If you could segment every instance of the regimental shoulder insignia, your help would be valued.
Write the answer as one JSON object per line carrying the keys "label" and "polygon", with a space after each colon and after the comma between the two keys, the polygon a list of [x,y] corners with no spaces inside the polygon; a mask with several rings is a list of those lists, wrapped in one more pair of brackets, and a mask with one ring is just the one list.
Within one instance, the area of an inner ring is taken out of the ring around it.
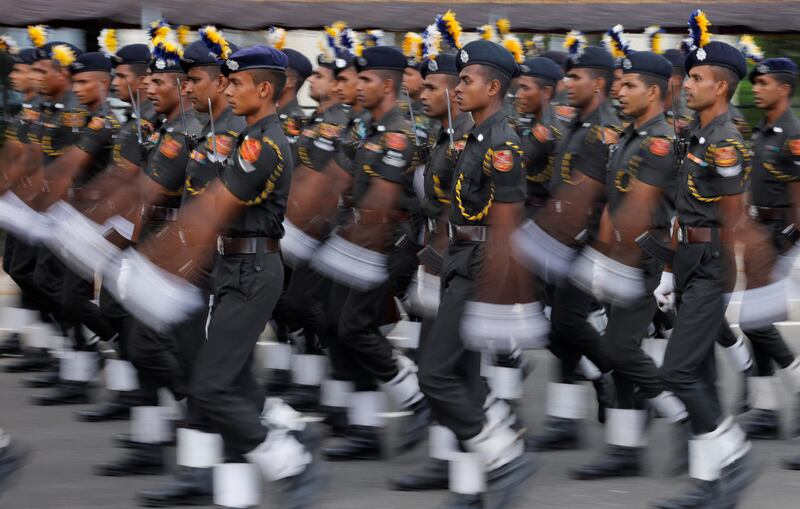
{"label": "regimental shoulder insignia", "polygon": [[550,131],[545,125],[541,124],[537,124],[532,131],[533,136],[541,143],[546,143],[550,138]]}
{"label": "regimental shoulder insignia", "polygon": [[197,150],[193,150],[190,155],[190,158],[198,162],[202,163],[206,158],[205,154]]}
{"label": "regimental shoulder insignia", "polygon": [[738,154],[736,148],[733,146],[726,146],[724,147],[719,147],[712,149],[714,150],[713,155],[715,164],[720,167],[730,167],[736,165],[738,158]]}
{"label": "regimental shoulder insignia", "polygon": [[93,117],[90,121],[87,126],[91,129],[97,131],[102,130],[105,126],[105,120],[101,117]]}
{"label": "regimental shoulder insignia", "polygon": [[149,142],[153,144],[157,143],[161,135],[162,134],[158,131],[154,131],[149,135],[148,140]]}
{"label": "regimental shoulder insignia", "polygon": [[512,151],[508,149],[499,150],[493,151],[492,156],[492,161],[493,167],[497,170],[501,172],[506,172],[512,169],[514,164]]}
{"label": "regimental shoulder insignia", "polygon": [[[217,135],[213,138],[216,140],[216,148],[217,152],[221,158],[225,158],[232,152],[235,145],[235,140],[231,136],[225,135]],[[208,153],[213,153],[214,148],[213,145],[213,139],[209,138],[207,141],[206,146]]]}
{"label": "regimental shoulder insignia", "polygon": [[175,159],[179,154],[182,147],[182,143],[174,138],[168,135],[166,135],[162,141],[159,146],[159,152],[166,157],[170,159]]}
{"label": "regimental shoulder insignia", "polygon": [[376,144],[371,142],[367,142],[364,144],[364,148],[369,151],[374,152],[380,152],[382,151],[382,147],[378,144]]}
{"label": "regimental shoulder insignia", "polygon": [[319,131],[320,135],[326,138],[331,139],[335,139],[339,137],[341,131],[341,127],[337,125],[328,123],[321,123],[319,126]]}
{"label": "regimental shoulder insignia", "polygon": [[787,144],[792,155],[796,156],[800,156],[800,139],[792,139],[794,140],[789,140]]}
{"label": "regimental shoulder insignia", "polygon": [[61,123],[66,127],[74,128],[83,126],[84,118],[84,114],[80,112],[63,112],[61,115]]}
{"label": "regimental shoulder insignia", "polygon": [[569,122],[574,118],[576,114],[576,110],[572,107],[567,105],[559,105],[554,107],[553,111],[556,117],[563,122]]}
{"label": "regimental shoulder insignia", "polygon": [[317,134],[315,130],[310,128],[306,128],[301,133],[303,137],[308,138],[315,139],[317,138]]}
{"label": "regimental shoulder insignia", "polygon": [[405,150],[407,146],[408,141],[407,136],[401,133],[389,132],[384,135],[384,143],[386,147],[392,150],[401,151]]}
{"label": "regimental shoulder insignia", "polygon": [[35,122],[39,120],[40,116],[40,112],[31,108],[28,108],[23,111],[26,119],[27,120],[31,122]]}
{"label": "regimental shoulder insignia", "polygon": [[603,127],[603,133],[601,137],[601,141],[608,145],[611,144],[617,144],[619,140],[619,132],[615,129],[611,127]]}
{"label": "regimental shoulder insignia", "polygon": [[454,143],[454,149],[459,152],[463,151],[466,145],[466,140],[464,139],[459,139],[461,140],[456,140]]}
{"label": "regimental shoulder insignia", "polygon": [[658,138],[654,137],[649,139],[648,145],[648,149],[651,154],[661,157],[668,155],[672,148],[671,143],[668,139],[664,138]]}
{"label": "regimental shoulder insignia", "polygon": [[299,136],[301,129],[301,123],[297,119],[293,117],[288,117],[285,122],[285,131],[288,136]]}
{"label": "regimental shoulder insignia", "polygon": [[262,149],[262,143],[258,139],[252,138],[246,138],[241,144],[239,148],[239,156],[244,161],[253,164],[258,160]]}

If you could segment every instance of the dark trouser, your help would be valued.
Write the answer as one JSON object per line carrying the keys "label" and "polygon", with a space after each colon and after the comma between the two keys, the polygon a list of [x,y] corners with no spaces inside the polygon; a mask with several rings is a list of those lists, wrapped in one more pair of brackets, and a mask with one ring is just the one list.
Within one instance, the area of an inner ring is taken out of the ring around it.
{"label": "dark trouser", "polygon": [[317,341],[324,342],[324,330],[327,324],[323,302],[320,296],[330,288],[328,280],[304,264],[292,271],[287,289],[284,296],[284,306],[295,323],[303,329],[306,340],[306,353],[314,353],[317,349]]}
{"label": "dark trouser", "polygon": [[367,291],[352,289],[348,292],[340,317],[338,335],[340,341],[349,347],[361,367],[382,382],[388,382],[398,375],[397,363],[394,359],[392,346],[379,329],[386,305],[395,294],[406,290],[411,275],[416,268],[418,260],[416,254],[419,250],[419,245],[408,241],[403,247],[389,254],[388,259],[389,279],[379,286]]}
{"label": "dark trouser", "polygon": [[724,319],[725,266],[727,255],[710,244],[680,244],[677,249],[673,266],[675,278],[677,311],[675,326],[667,347],[661,376],[664,383],[686,406],[694,434],[698,435],[713,431],[721,420],[722,412],[716,385],[717,376],[714,347]]}
{"label": "dark trouser", "polygon": [[460,327],[465,305],[474,293],[479,261],[479,245],[465,243],[451,246],[445,257],[441,279],[442,291],[438,314],[429,333],[424,336],[428,339],[421,342],[418,353],[420,387],[425,395],[437,422],[448,428],[462,441],[472,438],[479,434],[484,424],[483,405],[489,390],[480,374],[481,354],[465,348],[460,335]]}
{"label": "dark trouser", "polygon": [[723,348],[728,348],[734,345],[737,341],[737,337],[732,330],[726,318],[724,318],[722,326],[717,341]]}
{"label": "dark trouser", "polygon": [[113,338],[117,331],[106,321],[101,312],[99,306],[92,302],[94,291],[94,281],[87,280],[69,268],[65,266],[61,297],[61,306],[64,312],[71,320],[83,324],[103,341],[107,341]]}
{"label": "dark trouser", "polygon": [[118,333],[116,344],[117,352],[122,360],[128,360],[128,355],[127,348],[131,317],[125,308],[107,291],[105,287],[101,287],[98,301],[99,303],[99,311],[103,319],[107,323]]}
{"label": "dark trouser", "polygon": [[235,255],[219,257],[215,264],[213,276],[214,298],[208,329],[208,337],[197,356],[191,380],[190,393],[203,415],[222,436],[227,449],[233,454],[242,455],[256,448],[266,438],[267,430],[260,422],[260,415],[263,405],[263,393],[252,372],[255,345],[273,312],[283,285],[283,263],[279,253],[257,255]]}
{"label": "dark trouser", "polygon": [[588,316],[592,309],[594,297],[566,281],[562,286],[556,287],[554,292],[551,316],[550,350],[561,362],[561,381],[565,383],[571,383],[574,379],[576,367],[581,357],[585,356],[590,360],[604,373],[611,370],[602,348],[600,335],[587,320]]}
{"label": "dark trouser", "polygon": [[626,409],[634,408],[634,389],[638,387],[641,398],[652,398],[663,392],[664,388],[657,367],[651,357],[641,350],[641,342],[658,308],[653,293],[659,283],[662,264],[648,257],[644,260],[643,268],[645,272],[645,295],[627,306],[612,305],[609,311],[607,328],[602,340],[604,355],[612,369],[618,397],[618,407]]}
{"label": "dark trouser", "polygon": [[[21,288],[21,307],[38,311],[42,316],[49,319],[56,307],[56,302],[50,299],[37,285],[34,278],[39,248],[28,244],[18,239],[14,239],[11,243],[13,250],[9,258],[7,272],[14,282]],[[8,242],[13,237],[6,237]]]}
{"label": "dark trouser", "polygon": [[743,332],[750,341],[753,347],[754,359],[757,369],[757,376],[772,376],[775,372],[773,361],[782,369],[787,367],[794,362],[795,356],[784,340],[781,334],[774,325],[756,329],[744,329]]}

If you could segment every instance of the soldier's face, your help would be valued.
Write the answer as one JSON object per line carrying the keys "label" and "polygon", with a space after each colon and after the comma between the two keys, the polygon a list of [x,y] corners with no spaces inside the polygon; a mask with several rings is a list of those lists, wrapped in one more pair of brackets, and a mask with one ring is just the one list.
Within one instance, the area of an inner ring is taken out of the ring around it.
{"label": "soldier's face", "polygon": [[[450,76],[442,74],[431,74],[424,80],[420,97],[424,114],[432,118],[442,118],[447,115],[447,111],[448,91],[449,91],[450,100],[455,100],[455,91]],[[454,116],[456,112],[451,112]]]}
{"label": "soldier's face", "polygon": [[546,94],[545,88],[541,87],[538,81],[534,78],[530,76],[520,76],[517,81],[518,85],[516,91],[516,106],[521,113],[528,114],[535,114],[542,110],[544,104],[550,100],[549,94]]}
{"label": "soldier's face", "polygon": [[643,81],[640,79],[638,74],[625,74],[619,82],[620,84],[618,93],[618,97],[620,105],[624,114],[634,118],[639,118],[647,112],[650,104],[650,92]]}
{"label": "soldier's face", "polygon": [[356,104],[358,99],[357,91],[358,75],[354,68],[349,67],[337,74],[334,91],[339,97],[340,101],[344,104],[352,106]]}
{"label": "soldier's face", "polygon": [[11,72],[9,75],[14,90],[23,93],[27,92],[32,89],[37,88],[31,65],[26,64],[16,63],[13,67]]}
{"label": "soldier's face", "polygon": [[610,96],[614,99],[619,99],[619,92],[622,85],[623,71],[620,69],[615,69],[613,75],[614,73],[614,81],[612,84],[610,91]]}
{"label": "soldier's face", "polygon": [[268,81],[266,81],[256,84],[252,74],[246,71],[230,74],[228,78],[228,85],[225,91],[225,95],[232,110],[235,115],[244,116],[248,116],[260,111],[265,102],[269,100],[275,102],[273,89]]}
{"label": "soldier's face", "polygon": [[191,68],[187,74],[187,79],[185,85],[185,92],[189,101],[191,102],[195,109],[201,112],[208,112],[208,100],[216,95],[218,91],[218,79],[212,79],[210,74],[206,70],[199,68]]}
{"label": "soldier's face", "polygon": [[403,81],[402,85],[404,90],[412,97],[417,97],[422,90],[423,82],[421,73],[417,70],[409,67],[404,70],[403,75]]}
{"label": "soldier's face", "polygon": [[147,96],[153,105],[156,112],[161,113],[169,113],[175,110],[179,105],[179,96],[180,90],[177,84],[178,75],[173,73],[157,73],[152,75],[148,81],[147,90]]}
{"label": "soldier's face", "polygon": [[133,73],[129,65],[124,64],[116,66],[111,83],[111,89],[115,96],[122,101],[128,102],[135,98],[131,98],[131,93],[135,94],[135,91],[138,85],[135,73]]}
{"label": "soldier's face", "polygon": [[456,100],[460,110],[466,112],[470,112],[484,108],[490,104],[491,100],[492,81],[489,80],[486,73],[477,65],[471,65],[462,69],[459,75],[459,83],[456,88]]}
{"label": "soldier's face", "polygon": [[381,75],[374,71],[367,70],[359,73],[358,78],[357,92],[358,96],[358,101],[361,106],[367,109],[373,109],[379,105],[386,93],[386,81]]}
{"label": "soldier's face", "polygon": [[568,72],[564,81],[567,93],[567,100],[570,106],[581,108],[588,106],[591,102],[595,92],[595,80],[588,69],[584,68],[572,69]]}
{"label": "soldier's face", "polygon": [[86,106],[95,104],[104,101],[108,93],[109,78],[106,73],[94,72],[86,72],[77,74],[73,78],[72,87],[77,99],[79,103]]}
{"label": "soldier's face", "polygon": [[756,76],[755,81],[753,86],[754,102],[757,107],[763,109],[771,109],[778,105],[783,100],[792,93],[789,85],[779,83],[774,77],[768,74]]}
{"label": "soldier's face", "polygon": [[317,67],[309,78],[309,94],[312,99],[318,102],[321,102],[332,97],[333,95],[336,82],[333,71],[324,67]]}
{"label": "soldier's face", "polygon": [[59,66],[55,65],[52,60],[38,60],[32,66],[34,79],[38,86],[41,93],[47,96],[52,96],[62,89],[62,87],[68,85],[68,78]]}
{"label": "soldier's face", "polygon": [[705,109],[713,105],[717,99],[717,95],[721,90],[720,84],[716,79],[710,66],[705,65],[692,68],[687,79],[684,84],[687,106],[692,109],[698,111]]}

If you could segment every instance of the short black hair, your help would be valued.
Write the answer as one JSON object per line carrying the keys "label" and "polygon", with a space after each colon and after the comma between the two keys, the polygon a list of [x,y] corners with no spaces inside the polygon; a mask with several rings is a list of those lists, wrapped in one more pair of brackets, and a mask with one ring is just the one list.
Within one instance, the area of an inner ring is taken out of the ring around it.
{"label": "short black hair", "polygon": [[536,77],[532,77],[534,81],[540,89],[550,88],[552,90],[551,94],[554,94],[556,88],[556,84],[548,80],[544,79],[540,77]]}
{"label": "short black hair", "polygon": [[255,85],[259,85],[264,82],[269,82],[272,86],[274,90],[274,96],[270,99],[277,101],[281,94],[286,84],[287,78],[286,72],[273,69],[252,69],[245,71],[250,74]]}
{"label": "short black hair", "polygon": [[376,69],[375,72],[384,80],[393,80],[395,94],[399,95],[401,89],[403,78],[403,71],[394,70],[386,69]]}
{"label": "short black hair", "polygon": [[770,75],[777,81],[778,85],[789,85],[790,89],[790,99],[794,94],[797,82],[796,76],[786,73],[774,73]]}
{"label": "short black hair", "polygon": [[208,76],[210,80],[214,80],[223,73],[219,65],[204,65],[197,67],[203,70]]}
{"label": "short black hair", "polygon": [[484,77],[488,84],[489,82],[496,80],[500,83],[500,94],[501,99],[505,97],[511,85],[511,78],[504,72],[493,66],[480,64],[476,64],[481,68]]}
{"label": "short black hair", "polygon": [[147,63],[133,63],[131,64],[127,64],[132,72],[138,77],[145,76],[148,72],[149,68]]}
{"label": "short black hair", "polygon": [[644,83],[645,87],[649,89],[652,86],[657,86],[659,90],[662,102],[666,97],[668,89],[668,84],[667,80],[658,77],[650,74],[638,74],[639,79]]}
{"label": "short black hair", "polygon": [[603,79],[605,84],[604,89],[604,95],[608,96],[609,95],[614,82],[615,78],[613,70],[597,68],[586,68],[591,78],[594,79],[600,78]]}
{"label": "short black hair", "polygon": [[726,67],[716,66],[712,66],[712,70],[714,77],[717,81],[725,81],[728,87],[727,96],[727,101],[730,102],[734,96],[740,80],[733,70],[729,69]]}

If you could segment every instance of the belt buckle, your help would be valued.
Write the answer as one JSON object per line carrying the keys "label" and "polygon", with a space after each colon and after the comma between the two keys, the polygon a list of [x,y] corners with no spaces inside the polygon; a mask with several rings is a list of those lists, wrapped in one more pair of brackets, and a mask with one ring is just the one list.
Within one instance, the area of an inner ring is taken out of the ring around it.
{"label": "belt buckle", "polygon": [[427,221],[428,231],[431,233],[436,233],[437,229],[437,226],[436,219],[432,218],[428,218]]}
{"label": "belt buckle", "polygon": [[679,227],[677,230],[677,234],[678,242],[680,243],[684,243],[684,240],[687,236],[684,231],[684,227]]}
{"label": "belt buckle", "polygon": [[758,219],[759,215],[759,212],[758,207],[754,205],[750,205],[749,208],[749,214],[752,219]]}
{"label": "belt buckle", "polygon": [[361,223],[361,215],[362,215],[359,209],[353,206],[352,210],[353,218],[353,222],[357,224]]}
{"label": "belt buckle", "polygon": [[223,255],[224,255],[224,242],[222,237],[218,235],[217,240],[217,250],[218,254]]}
{"label": "belt buckle", "polygon": [[451,223],[448,223],[448,236],[451,240],[455,239],[456,230],[455,226]]}
{"label": "belt buckle", "polygon": [[562,201],[560,200],[554,200],[554,202],[555,210],[557,214],[561,214],[563,210],[562,203]]}

